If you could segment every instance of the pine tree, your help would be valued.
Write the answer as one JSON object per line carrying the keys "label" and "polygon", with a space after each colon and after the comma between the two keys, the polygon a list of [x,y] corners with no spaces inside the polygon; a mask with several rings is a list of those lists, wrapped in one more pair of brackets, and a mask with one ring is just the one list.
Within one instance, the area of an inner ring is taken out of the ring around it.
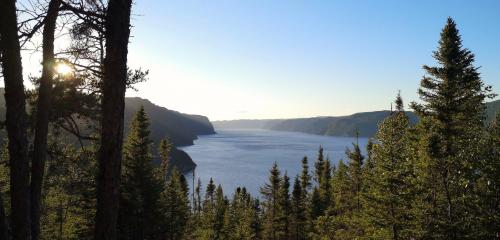
{"label": "pine tree", "polygon": [[251,196],[246,190],[246,188],[240,188],[238,187],[235,192],[232,202],[226,212],[225,227],[226,231],[229,235],[229,239],[237,239],[250,240],[256,238],[257,234],[254,230],[253,225],[254,219],[254,209],[253,204],[254,202]]}
{"label": "pine tree", "polygon": [[227,207],[227,203],[226,201],[221,187],[216,187],[212,178],[208,183],[205,194],[205,199],[203,202],[203,207],[201,220],[201,224],[200,228],[196,234],[197,239],[219,239],[221,238],[224,225],[225,212]]}
{"label": "pine tree", "polygon": [[106,9],[104,24],[105,52],[106,54],[105,59],[102,63],[103,67],[101,90],[102,94],[101,99],[101,131],[100,138],[101,142],[98,159],[97,196],[97,205],[94,238],[96,240],[116,239],[118,237],[117,228],[119,211],[120,191],[120,183],[122,160],[122,155],[124,120],[125,96],[126,86],[129,79],[127,77],[127,57],[130,32],[130,19],[132,4],[132,0],[109,0]]}
{"label": "pine tree", "polygon": [[323,204],[318,188],[316,186],[312,188],[310,200],[308,215],[309,215],[309,219],[310,223],[311,223],[324,213],[324,210],[322,206]]}
{"label": "pine tree", "polygon": [[216,187],[212,178],[210,178],[209,182],[206,188],[205,198],[204,205],[209,205],[209,207],[213,207],[213,206],[215,203],[215,193]]}
{"label": "pine tree", "polygon": [[317,193],[319,196],[319,202],[315,203],[314,202],[315,206],[310,206],[315,210],[311,211],[313,219],[319,216],[324,214],[325,210],[327,210],[328,206],[331,201],[331,172],[330,161],[327,159],[325,159],[323,146],[320,146],[317,159],[315,163],[315,180],[317,184]]}
{"label": "pine tree", "polygon": [[158,151],[161,161],[161,167],[163,175],[164,176],[166,177],[168,175],[169,167],[170,155],[172,151],[173,147],[173,144],[167,139],[162,139],[160,142],[158,149]]}
{"label": "pine tree", "polygon": [[8,147],[9,153],[11,209],[10,217],[11,221],[11,231],[13,239],[26,240],[31,239],[30,204],[30,168],[28,152],[28,122],[26,110],[26,98],[23,77],[20,42],[18,32],[18,21],[16,11],[16,0],[0,1],[0,51],[2,56],[0,60],[5,89],[5,98],[6,116],[5,123],[8,139]]}
{"label": "pine tree", "polygon": [[478,237],[484,239],[494,239],[500,235],[500,161],[497,159],[500,159],[500,112],[498,112],[494,120],[487,129],[488,130],[482,145],[483,152],[481,155],[483,160],[481,162],[481,176],[478,182],[478,192],[481,208],[475,215],[479,216],[480,225],[472,232]]}
{"label": "pine tree", "polygon": [[302,198],[305,199],[307,198],[309,189],[311,188],[311,176],[309,172],[308,158],[305,155],[304,158],[302,160],[302,170],[300,178],[300,182],[302,191]]}
{"label": "pine tree", "polygon": [[195,188],[195,196],[193,204],[193,209],[194,215],[198,218],[201,213],[202,208],[201,199],[201,180],[202,179],[198,178],[197,184]]}
{"label": "pine tree", "polygon": [[324,166],[324,161],[325,159],[324,154],[324,150],[322,146],[320,146],[318,150],[318,154],[317,159],[314,165],[315,169],[314,175],[314,180],[319,184],[321,181],[321,176],[323,172]]}
{"label": "pine tree", "polygon": [[228,206],[228,201],[226,197],[224,195],[221,185],[218,185],[216,189],[215,198],[215,215],[213,224],[214,238],[215,239],[227,239],[228,232],[224,231],[224,225],[226,213]]}
{"label": "pine tree", "polygon": [[279,213],[280,209],[279,204],[279,197],[278,197],[282,180],[280,174],[276,161],[270,171],[269,182],[263,187],[261,187],[261,193],[264,200],[263,204],[264,210],[263,238],[268,239],[277,240],[279,236],[279,232],[278,227],[280,225],[279,218]]}
{"label": "pine tree", "polygon": [[165,188],[162,194],[162,210],[164,222],[161,225],[163,239],[173,240],[182,239],[186,232],[186,227],[188,222],[190,209],[189,208],[189,201],[187,188],[183,182],[183,177],[176,168],[174,168]]}
{"label": "pine tree", "polygon": [[472,194],[478,166],[477,156],[470,150],[475,147],[483,125],[484,113],[485,108],[484,99],[493,96],[490,92],[491,87],[484,85],[480,78],[477,68],[473,65],[475,57],[468,49],[463,48],[460,34],[454,21],[449,17],[441,33],[438,50],[434,52],[434,57],[440,66],[436,67],[423,66],[428,75],[423,77],[420,88],[418,92],[423,104],[412,103],[412,107],[421,118],[419,129],[420,155],[421,161],[425,162],[422,177],[422,188],[428,191],[427,195],[432,197],[425,200],[429,206],[424,208],[423,217],[430,220],[422,223],[428,237],[455,239],[465,237],[471,230],[467,228],[477,223],[467,213],[474,210],[475,206],[466,206],[465,202],[472,202]]}
{"label": "pine tree", "polygon": [[255,234],[254,240],[255,239],[263,239],[262,236],[262,222],[263,224],[262,215],[262,211],[260,202],[258,198],[255,198],[252,202],[252,214],[253,212],[251,226],[252,230]]}
{"label": "pine tree", "polygon": [[414,237],[410,230],[412,226],[410,221],[411,217],[411,210],[412,202],[415,197],[415,186],[412,185],[413,180],[412,163],[409,149],[410,145],[409,132],[409,120],[404,111],[402,99],[398,93],[396,100],[396,111],[390,113],[390,115],[380,123],[375,142],[372,147],[372,165],[371,174],[367,175],[369,183],[366,183],[367,187],[363,194],[365,206],[363,218],[368,221],[368,224],[373,230],[370,237],[377,239],[410,239]]}
{"label": "pine tree", "polygon": [[331,160],[327,159],[323,162],[323,169],[321,173],[321,180],[319,183],[319,188],[318,188],[321,201],[321,206],[320,206],[322,214],[322,215],[326,213],[325,211],[329,210],[330,205],[332,201],[331,190],[332,186],[331,185],[331,174],[332,170],[330,166],[330,161]]}
{"label": "pine tree", "polygon": [[159,234],[154,227],[154,223],[158,221],[161,215],[159,203],[161,193],[163,189],[163,181],[157,177],[152,155],[151,150],[152,141],[150,140],[149,121],[143,107],[141,107],[135,116],[131,124],[130,130],[125,143],[124,150],[121,193],[119,217],[119,230],[121,239],[152,239]]}
{"label": "pine tree", "polygon": [[278,194],[278,213],[277,219],[278,223],[277,232],[277,239],[281,239],[286,240],[290,238],[290,225],[291,203],[289,190],[290,186],[290,180],[286,172],[282,179]]}
{"label": "pine tree", "polygon": [[302,188],[302,184],[298,175],[294,179],[291,202],[290,239],[295,240],[300,240],[306,238],[306,225],[307,221],[306,204],[306,200],[304,197],[304,192]]}
{"label": "pine tree", "polygon": [[335,217],[335,222],[334,226],[336,231],[348,232],[349,230],[350,220],[352,216],[352,212],[355,207],[355,203],[352,200],[356,198],[352,190],[352,185],[349,173],[349,168],[342,160],[338,162],[338,166],[332,178],[333,194],[332,213]]}
{"label": "pine tree", "polygon": [[361,202],[360,198],[361,194],[363,180],[362,177],[362,170],[364,158],[362,154],[358,143],[353,143],[353,150],[347,149],[346,154],[349,160],[348,170],[351,181],[351,189],[354,198],[353,201],[355,201],[355,210],[359,212],[361,209]]}

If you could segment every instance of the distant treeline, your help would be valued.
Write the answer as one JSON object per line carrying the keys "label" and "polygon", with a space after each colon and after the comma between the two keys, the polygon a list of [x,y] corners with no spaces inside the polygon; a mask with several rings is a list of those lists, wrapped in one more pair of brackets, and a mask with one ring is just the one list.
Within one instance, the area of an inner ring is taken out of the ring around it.
{"label": "distant treeline", "polygon": [[[262,119],[231,120],[215,121],[212,122],[216,129],[262,129],[280,131],[300,132],[319,135],[334,136],[355,137],[358,132],[360,137],[373,137],[377,130],[377,125],[391,113],[390,111],[377,111],[373,112],[366,112],[353,114],[348,116],[332,117],[317,117],[307,118],[285,119],[270,119],[266,120]],[[486,103],[486,122],[489,123],[494,119],[496,112],[500,111],[500,99]],[[416,123],[418,119],[414,112],[406,111],[411,123]]]}

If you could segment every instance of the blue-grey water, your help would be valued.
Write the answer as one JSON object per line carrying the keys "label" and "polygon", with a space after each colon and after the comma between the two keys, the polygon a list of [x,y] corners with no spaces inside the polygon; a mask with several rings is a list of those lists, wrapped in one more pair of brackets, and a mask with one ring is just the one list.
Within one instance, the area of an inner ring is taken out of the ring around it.
{"label": "blue-grey water", "polygon": [[[352,147],[352,143],[357,140],[352,137],[338,137],[322,136],[292,132],[246,129],[244,130],[217,130],[217,134],[199,137],[192,146],[181,148],[190,155],[197,165],[195,172],[195,179],[201,178],[203,189],[212,176],[216,184],[221,184],[226,195],[230,196],[238,186],[244,186],[253,194],[259,194],[259,188],[267,181],[269,170],[276,161],[282,173],[286,172],[291,179],[301,171],[301,159],[306,155],[309,159],[310,170],[316,158],[319,145],[323,146],[325,154],[335,164],[341,159],[345,159],[345,151],[347,147]],[[365,149],[367,138],[359,138],[360,149]],[[192,179],[192,173],[186,175],[191,185]]]}

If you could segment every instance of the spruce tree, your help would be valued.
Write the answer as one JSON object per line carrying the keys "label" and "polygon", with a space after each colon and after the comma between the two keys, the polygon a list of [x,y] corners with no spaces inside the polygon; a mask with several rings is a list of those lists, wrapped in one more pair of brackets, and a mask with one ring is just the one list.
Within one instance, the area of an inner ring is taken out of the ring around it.
{"label": "spruce tree", "polygon": [[202,206],[201,201],[201,180],[199,177],[195,188],[195,195],[193,205],[193,209],[194,215],[198,218],[201,213]]}
{"label": "spruce tree", "polygon": [[335,226],[336,230],[344,231],[346,232],[349,230],[348,225],[350,224],[349,220],[352,216],[352,212],[355,206],[353,199],[355,202],[355,196],[352,190],[352,184],[350,179],[348,167],[341,159],[338,164],[337,168],[332,178],[333,194],[333,203],[331,204],[333,211],[331,211],[335,218]]}
{"label": "spruce tree", "polygon": [[226,218],[224,226],[229,235],[229,239],[239,239],[248,240],[255,239],[257,234],[254,230],[253,225],[254,211],[253,204],[253,200],[250,194],[246,190],[246,188],[240,188],[238,187],[233,195],[233,199],[226,213],[227,218]]}
{"label": "spruce tree", "polygon": [[213,224],[215,217],[215,191],[216,187],[211,177],[207,186],[205,192],[202,208],[200,219],[200,223],[196,230],[194,234],[196,239],[214,239],[214,233]]}
{"label": "spruce tree", "polygon": [[214,239],[227,239],[227,233],[224,228],[224,221],[226,216],[226,212],[228,207],[228,201],[226,197],[224,195],[221,185],[218,185],[216,189],[215,198],[215,215],[213,225],[214,235]]}
{"label": "spruce tree", "polygon": [[173,144],[167,139],[162,139],[160,142],[158,149],[158,151],[161,161],[161,168],[164,176],[166,177],[168,175],[169,167],[170,155],[172,151],[173,147]]}
{"label": "spruce tree", "polygon": [[212,178],[210,178],[209,182],[206,188],[206,191],[204,205],[210,205],[212,208],[215,202],[215,193],[216,187]]}
{"label": "spruce tree", "polygon": [[306,225],[307,221],[306,204],[304,196],[300,179],[298,175],[294,179],[291,201],[290,234],[290,239],[294,240],[298,240],[305,239],[306,235]]}
{"label": "spruce tree", "polygon": [[317,218],[323,214],[324,210],[322,206],[323,204],[319,191],[317,187],[313,187],[311,194],[309,205],[309,219],[310,223],[313,223]]}
{"label": "spruce tree", "polygon": [[143,107],[141,107],[135,116],[131,124],[130,130],[125,143],[124,150],[121,193],[119,217],[119,222],[120,238],[125,239],[150,239],[154,237],[158,234],[153,224],[158,221],[161,215],[159,212],[160,208],[159,203],[160,197],[163,187],[163,181],[155,176],[155,168],[151,151],[152,142],[149,137],[150,133],[149,126],[149,121]]}
{"label": "spruce tree", "polygon": [[319,196],[319,202],[315,203],[314,202],[315,206],[310,206],[315,210],[311,212],[313,219],[317,217],[324,214],[325,210],[327,210],[328,206],[331,201],[331,172],[330,161],[324,157],[324,150],[322,146],[319,147],[317,160],[314,165],[315,167],[314,178],[317,184],[317,193]]}
{"label": "spruce tree", "polygon": [[481,176],[478,182],[478,193],[481,207],[477,213],[474,214],[478,216],[480,224],[477,229],[474,229],[473,234],[482,239],[495,239],[495,237],[500,236],[500,160],[500,112],[498,112],[496,117],[487,129],[487,132],[483,141],[482,147]]}
{"label": "spruce tree", "polygon": [[315,169],[314,176],[314,180],[319,184],[321,181],[321,176],[323,172],[324,166],[323,167],[325,158],[324,155],[324,150],[322,146],[320,146],[318,150],[318,155],[316,161],[314,165]]}
{"label": "spruce tree", "polygon": [[470,50],[463,48],[460,34],[454,21],[449,17],[441,33],[438,50],[434,52],[434,57],[440,66],[435,67],[423,66],[427,74],[421,81],[419,92],[422,104],[412,103],[412,107],[421,119],[419,128],[420,156],[423,163],[422,188],[429,192],[425,195],[432,196],[424,201],[428,203],[428,207],[424,207],[423,218],[430,219],[422,224],[429,237],[453,239],[465,237],[470,231],[469,227],[476,223],[468,212],[474,212],[475,206],[467,206],[469,202],[473,201],[472,189],[476,184],[479,161],[471,149],[475,148],[483,125],[485,105],[484,99],[492,96],[490,87],[484,85],[474,64],[475,57]]}
{"label": "spruce tree", "polygon": [[347,149],[346,154],[349,160],[349,163],[347,168],[348,170],[350,188],[351,202],[350,207],[346,214],[343,216],[344,220],[339,221],[345,225],[348,230],[341,235],[340,234],[340,238],[361,238],[364,233],[364,224],[365,220],[362,215],[362,197],[364,185],[363,173],[364,163],[365,158],[362,154],[359,145],[358,137],[359,133],[356,131],[356,143],[353,143],[353,149]]}
{"label": "spruce tree", "polygon": [[252,230],[255,234],[255,238],[253,239],[263,239],[262,234],[262,229],[263,221],[262,214],[262,210],[260,202],[258,198],[255,198],[252,202],[252,214],[253,212],[251,226]]}
{"label": "spruce tree", "polygon": [[183,182],[183,177],[176,168],[174,168],[165,188],[162,194],[162,206],[161,210],[164,215],[164,221],[161,225],[162,235],[162,239],[174,240],[181,239],[185,236],[187,223],[188,223],[190,209],[189,208],[189,201],[187,188]]}
{"label": "spruce tree", "polygon": [[307,198],[308,194],[308,190],[310,189],[311,185],[311,176],[309,172],[308,158],[305,156],[304,156],[301,163],[302,163],[302,170],[300,178],[300,181],[302,193],[302,198],[305,199]]}
{"label": "spruce tree", "polygon": [[290,185],[290,179],[287,175],[287,173],[285,173],[282,179],[278,194],[278,206],[279,204],[277,220],[279,224],[277,229],[278,231],[277,238],[285,240],[290,238],[290,220],[291,208],[290,191],[289,193]]}
{"label": "spruce tree", "polygon": [[363,218],[368,221],[368,225],[372,228],[371,235],[372,238],[387,239],[410,239],[416,237],[411,234],[411,210],[412,202],[415,197],[415,186],[412,185],[413,180],[412,163],[409,149],[410,145],[409,132],[409,120],[404,111],[402,99],[398,93],[396,100],[396,111],[393,112],[379,124],[379,128],[376,134],[375,143],[372,147],[372,159],[370,159],[372,166],[370,174],[366,175],[368,182],[364,191],[364,213]]}
{"label": "spruce tree", "polygon": [[361,202],[360,198],[362,187],[363,180],[362,177],[362,170],[364,158],[362,154],[358,142],[353,143],[353,150],[347,149],[346,154],[349,160],[348,170],[351,181],[351,190],[354,198],[353,201],[355,201],[355,210],[359,212],[361,209]]}
{"label": "spruce tree", "polygon": [[323,170],[322,170],[319,184],[319,188],[318,188],[321,201],[321,214],[325,214],[325,211],[329,210],[329,206],[330,206],[332,200],[331,179],[331,174],[332,170],[330,166],[330,161],[331,160],[327,159],[323,162]]}
{"label": "spruce tree", "polygon": [[280,226],[279,218],[280,214],[279,195],[282,180],[280,175],[280,171],[276,162],[274,163],[270,171],[269,182],[264,185],[261,189],[261,193],[264,200],[263,204],[264,210],[263,238],[268,239],[277,240],[279,236],[279,224]]}

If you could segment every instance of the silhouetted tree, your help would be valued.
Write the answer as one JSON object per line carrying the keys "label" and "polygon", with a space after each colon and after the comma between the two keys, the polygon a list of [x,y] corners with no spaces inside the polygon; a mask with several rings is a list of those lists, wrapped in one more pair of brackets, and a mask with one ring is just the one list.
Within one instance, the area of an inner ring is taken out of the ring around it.
{"label": "silhouetted tree", "polygon": [[14,239],[27,240],[31,239],[30,202],[30,179],[28,150],[26,100],[23,77],[19,38],[17,21],[15,0],[2,0],[0,3],[0,44],[1,60],[5,89],[6,113],[6,126],[8,138],[8,145],[10,160],[10,180],[11,202],[11,216],[12,236]]}
{"label": "silhouetted tree", "polygon": [[38,98],[36,110],[36,120],[34,134],[35,132],[33,147],[31,171],[31,236],[33,240],[38,240],[40,237],[40,226],[41,204],[42,185],[47,153],[47,142],[49,122],[49,114],[51,111],[51,98],[52,80],[54,76],[55,59],[54,58],[54,37],[59,10],[61,4],[60,0],[50,0],[47,12],[44,20],[43,39],[42,47],[43,51],[42,70],[42,75],[40,79],[38,93]]}
{"label": "silhouetted tree", "polygon": [[97,207],[95,229],[95,240],[113,239],[117,239],[117,222],[119,202],[119,192],[121,169],[123,137],[124,102],[127,79],[127,56],[130,31],[130,20],[132,0],[110,0],[108,4],[105,21],[106,56],[104,62],[104,71],[102,89],[102,99],[101,138],[101,143],[98,160],[99,164],[98,182],[97,189]]}

